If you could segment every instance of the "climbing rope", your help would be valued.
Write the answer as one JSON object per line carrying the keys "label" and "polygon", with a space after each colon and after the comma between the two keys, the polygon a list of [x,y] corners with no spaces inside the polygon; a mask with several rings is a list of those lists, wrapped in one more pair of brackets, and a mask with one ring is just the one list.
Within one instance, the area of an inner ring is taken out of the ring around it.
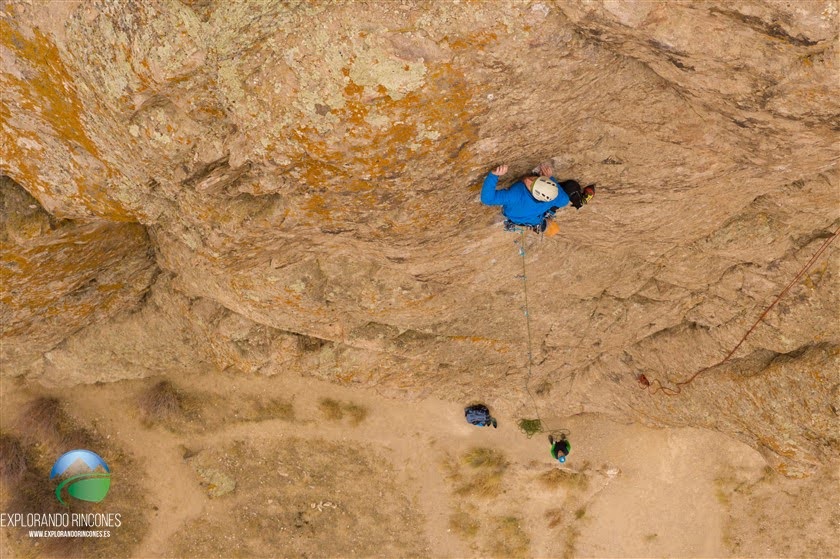
{"label": "climbing rope", "polygon": [[[533,348],[528,299],[527,282],[526,256],[525,245],[525,228],[520,231],[520,239],[513,242],[517,245],[522,264],[522,274],[518,278],[522,279],[523,283],[524,305],[524,312],[526,320],[526,326],[528,350],[528,361],[525,388],[533,406],[536,419],[528,419],[522,418],[518,423],[519,428],[525,433],[528,438],[531,438],[534,434],[544,432],[544,425],[540,415],[538,406],[534,397],[530,389],[530,383],[533,366]],[[550,434],[561,434],[568,435],[569,431],[565,429],[550,430]]]}
{"label": "climbing rope", "polygon": [[658,379],[650,380],[643,374],[637,375],[637,380],[641,388],[648,391],[652,395],[660,392],[665,395],[672,396],[680,394],[682,387],[691,383],[700,375],[727,362],[735,353],[768,313],[819,258],[840,233],[840,226],[832,235],[825,241],[811,258],[798,273],[776,297],[771,304],[767,307],[734,347],[721,361],[701,369],[685,380],[674,384],[674,388],[664,386]]}

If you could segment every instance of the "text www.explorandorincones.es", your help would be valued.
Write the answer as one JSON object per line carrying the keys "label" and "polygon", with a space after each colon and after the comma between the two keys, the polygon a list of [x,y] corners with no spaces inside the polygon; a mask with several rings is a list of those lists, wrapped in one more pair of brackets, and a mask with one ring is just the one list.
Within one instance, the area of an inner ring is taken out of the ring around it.
{"label": "text www.explorandorincones.es", "polygon": [[108,537],[111,535],[110,531],[83,530],[71,531],[50,531],[30,530],[28,533],[30,538],[50,538],[73,537],[99,538]]}

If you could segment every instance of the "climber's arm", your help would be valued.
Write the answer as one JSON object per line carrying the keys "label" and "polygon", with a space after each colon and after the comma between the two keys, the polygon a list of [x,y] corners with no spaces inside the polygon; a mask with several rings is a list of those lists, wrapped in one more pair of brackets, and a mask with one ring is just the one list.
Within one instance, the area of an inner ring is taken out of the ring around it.
{"label": "climber's arm", "polygon": [[481,203],[488,205],[502,205],[510,201],[512,193],[508,189],[500,190],[496,190],[499,176],[507,173],[507,166],[504,165],[497,168],[486,177],[483,184],[481,192]]}

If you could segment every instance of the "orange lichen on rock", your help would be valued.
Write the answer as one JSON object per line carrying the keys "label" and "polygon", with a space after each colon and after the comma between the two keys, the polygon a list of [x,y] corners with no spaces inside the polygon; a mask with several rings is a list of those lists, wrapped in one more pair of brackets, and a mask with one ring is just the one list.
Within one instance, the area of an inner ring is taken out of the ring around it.
{"label": "orange lichen on rock", "polygon": [[[426,85],[395,100],[388,93],[382,83],[374,88],[378,97],[369,100],[369,90],[351,80],[344,88],[345,105],[330,112],[339,119],[337,128],[345,132],[340,135],[321,134],[311,126],[298,126],[291,134],[303,154],[295,166],[302,176],[319,180],[339,180],[348,185],[350,191],[370,190],[370,195],[348,197],[337,191],[321,192],[319,197],[310,197],[303,205],[304,211],[312,217],[322,219],[333,210],[348,215],[376,208],[388,198],[398,194],[389,189],[389,179],[409,172],[409,161],[438,152],[453,153],[458,163],[464,163],[459,159],[470,156],[457,148],[477,138],[468,120],[467,107],[471,94],[462,72],[450,63],[432,65],[427,72]],[[387,119],[386,124],[374,125],[372,118],[378,122]],[[379,186],[371,191],[370,183],[375,183]],[[331,164],[338,161],[345,162],[342,166]],[[345,67],[344,76],[350,75]]]}
{"label": "orange lichen on rock", "polygon": [[[145,256],[148,244],[144,228],[138,225],[110,225],[88,225],[50,234],[31,243],[31,246],[19,246],[12,243],[0,243],[0,299],[7,317],[4,321],[4,335],[11,336],[21,335],[39,326],[32,318],[59,309],[66,321],[77,319],[83,321],[94,309],[107,310],[113,297],[119,295],[125,281],[102,281],[105,277],[119,277],[118,262],[128,264],[135,254],[143,255],[135,264],[148,266]],[[84,302],[91,300],[90,294],[78,296],[88,289],[95,293],[96,304]]]}
{"label": "orange lichen on rock", "polygon": [[[98,180],[115,177],[115,172],[101,154],[97,146],[86,133],[82,118],[85,111],[76,90],[75,82],[64,63],[56,44],[37,28],[32,30],[33,37],[29,39],[6,20],[0,20],[0,44],[15,53],[18,61],[27,63],[30,73],[24,80],[8,72],[0,73],[0,83],[15,93],[17,102],[23,107],[31,107],[27,112],[36,114],[50,129],[54,138],[67,147],[63,164],[76,168],[74,174],[80,201],[91,212],[116,221],[134,221],[133,217],[122,204],[112,198],[97,182],[96,178],[89,177],[89,168],[79,165],[73,150],[80,148],[99,162],[106,172]],[[54,185],[44,182],[42,173],[36,172],[30,162],[39,160],[43,164],[49,150],[19,147],[18,137],[37,136],[29,146],[43,145],[44,141],[37,132],[15,126],[8,107],[0,114],[3,140],[10,149],[6,151],[8,174],[18,182],[44,192],[52,192]]]}
{"label": "orange lichen on rock", "polygon": [[37,28],[33,30],[34,38],[30,40],[4,20],[0,20],[0,40],[4,46],[15,52],[19,58],[30,63],[35,74],[26,80],[20,80],[6,73],[6,77],[11,84],[29,92],[28,98],[39,100],[37,104],[43,116],[63,140],[75,142],[94,156],[99,156],[99,151],[84,131],[80,116],[83,111],[80,101],[76,95],[74,82],[63,63],[59,52],[54,43]]}
{"label": "orange lichen on rock", "polygon": [[471,33],[465,36],[449,40],[448,41],[450,47],[454,49],[462,50],[466,49],[475,50],[481,49],[486,47],[498,39],[498,35],[491,31],[483,30],[477,32]]}

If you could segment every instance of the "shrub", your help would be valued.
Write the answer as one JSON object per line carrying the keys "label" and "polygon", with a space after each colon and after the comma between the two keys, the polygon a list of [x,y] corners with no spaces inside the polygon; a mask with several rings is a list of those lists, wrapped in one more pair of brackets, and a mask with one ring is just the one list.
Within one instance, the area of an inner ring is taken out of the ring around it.
{"label": "shrub", "polygon": [[463,496],[468,495],[485,498],[493,497],[500,494],[501,490],[503,474],[509,464],[502,453],[493,449],[476,447],[469,450],[461,458],[461,463],[471,468],[473,472],[464,478],[458,474],[451,477],[460,481],[459,485],[455,488],[455,494]]}
{"label": "shrub", "polygon": [[319,408],[325,417],[329,420],[340,420],[345,416],[340,402],[336,400],[328,398],[323,398],[319,400]]}
{"label": "shrub", "polygon": [[496,557],[512,558],[517,557],[527,557],[529,553],[530,540],[528,534],[521,528],[521,519],[511,516],[494,518],[491,526],[492,532],[489,550],[491,556]]}
{"label": "shrub", "polygon": [[326,419],[334,421],[343,419],[345,415],[349,415],[351,424],[355,426],[361,423],[368,416],[368,408],[352,402],[342,402],[329,398],[323,398],[319,400],[319,408]]}
{"label": "shrub", "polygon": [[42,443],[49,442],[53,444],[57,450],[68,450],[74,448],[89,448],[95,444],[95,437],[85,429],[78,427],[70,416],[65,411],[59,399],[52,397],[38,397],[23,408],[23,411],[18,421],[19,429],[24,439],[29,439]]}
{"label": "shrub", "polygon": [[140,398],[140,406],[147,420],[152,422],[156,422],[176,416],[181,415],[183,411],[183,396],[177,388],[168,380],[161,380],[143,393]]}
{"label": "shrub", "polygon": [[364,407],[354,403],[349,403],[344,406],[344,410],[350,415],[351,419],[351,424],[355,426],[360,424],[368,415],[368,409]]}
{"label": "shrub", "polygon": [[4,484],[9,485],[15,484],[21,479],[28,469],[28,463],[25,449],[22,443],[17,437],[4,433],[0,435],[0,478]]}
{"label": "shrub", "polygon": [[551,488],[564,487],[568,489],[572,489],[587,490],[589,483],[589,479],[585,474],[564,469],[557,468],[554,468],[541,474],[537,479],[545,486]]}
{"label": "shrub", "polygon": [[480,527],[480,523],[470,514],[459,509],[454,513],[450,515],[449,522],[450,529],[458,535],[467,538],[472,538],[476,536]]}
{"label": "shrub", "polygon": [[548,528],[555,528],[563,522],[564,516],[563,509],[559,508],[553,508],[555,509],[550,509],[545,512],[545,517],[548,522]]}

